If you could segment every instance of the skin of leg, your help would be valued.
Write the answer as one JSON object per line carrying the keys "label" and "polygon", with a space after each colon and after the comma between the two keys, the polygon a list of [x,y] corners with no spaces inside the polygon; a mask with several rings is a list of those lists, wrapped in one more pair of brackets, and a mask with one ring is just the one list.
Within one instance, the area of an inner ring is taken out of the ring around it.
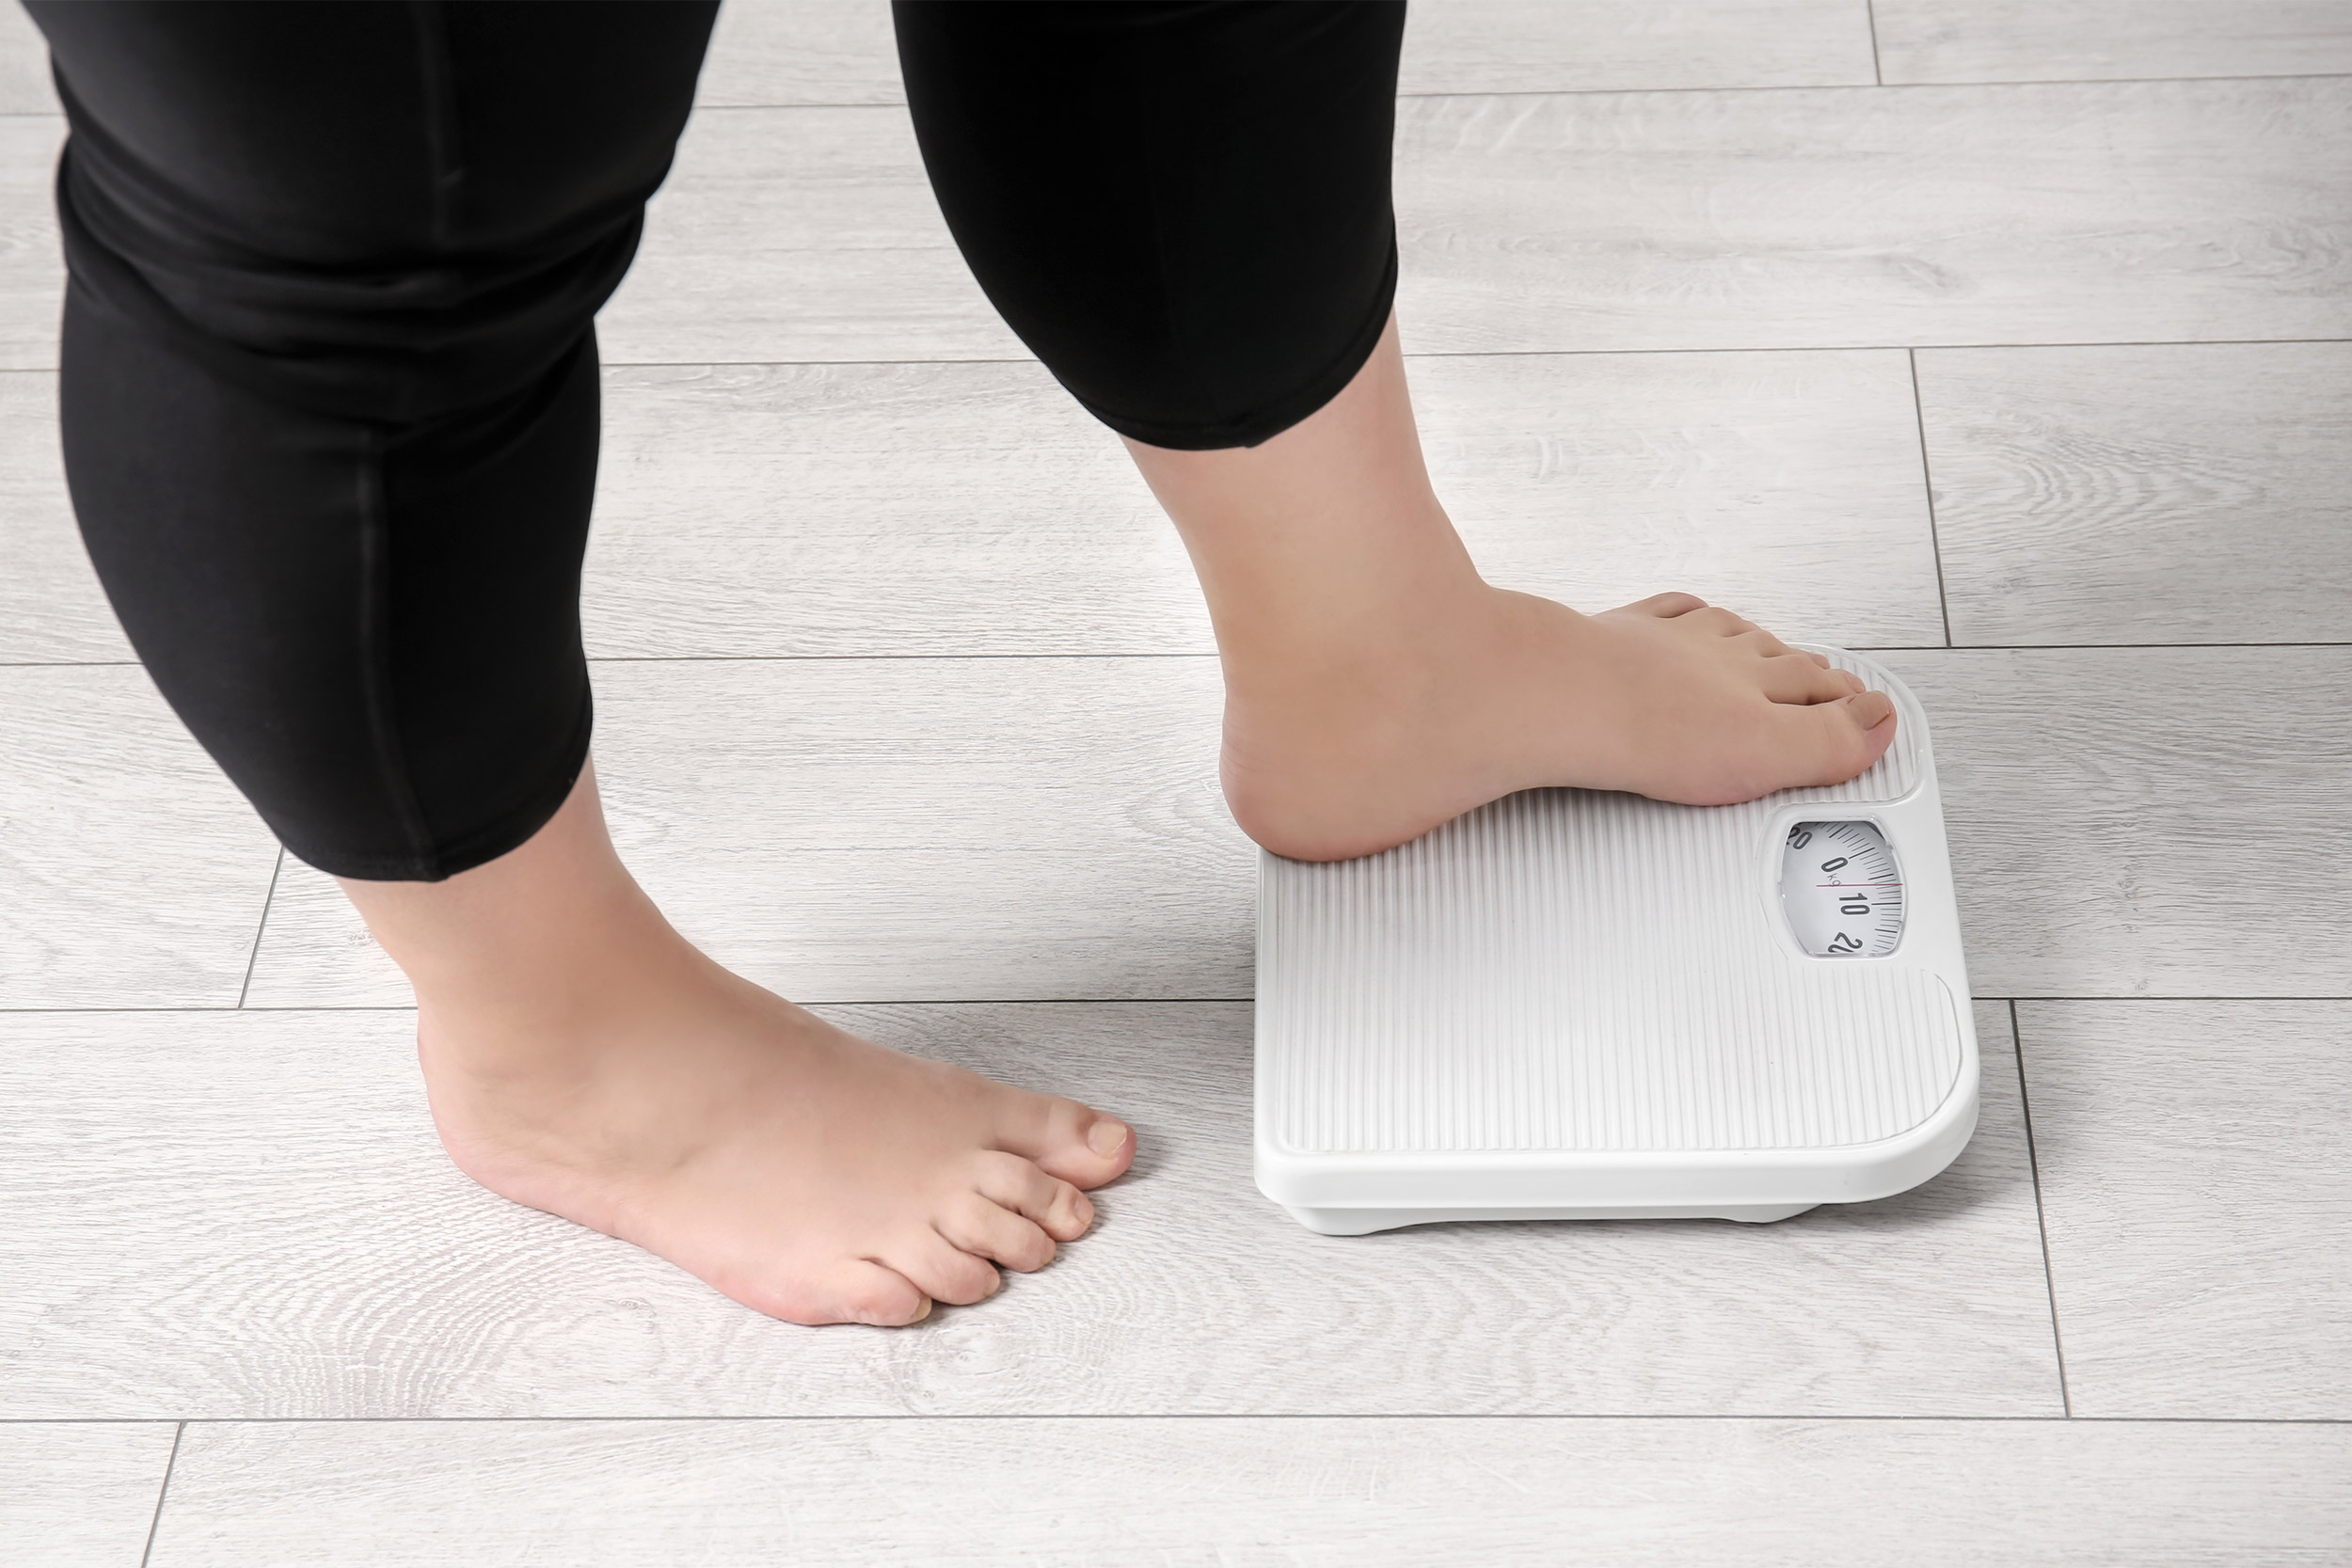
{"label": "skin of leg", "polygon": [[420,1054],[437,1128],[455,1164],[492,1191],[655,1251],[754,1308],[795,1323],[904,1324],[928,1315],[933,1301],[975,1303],[1000,1288],[999,1267],[1034,1271],[1091,1225],[1095,1210],[1082,1191],[1112,1180],[1133,1162],[1135,1136],[1124,1124],[1072,1101],[1021,1090],[860,1039],[722,968],[679,936],[627,871],[610,839],[591,766],[554,818],[517,850],[439,883],[342,880],[344,890],[418,993]]}
{"label": "skin of leg", "polygon": [[1222,771],[1228,801],[1246,832],[1275,852],[1308,860],[1343,859],[1391,847],[1500,795],[1545,784],[1622,789],[1689,804],[1734,803],[1789,786],[1839,783],[1867,768],[1893,740],[1892,701],[1734,615],[1686,594],[1667,594],[1592,616],[1483,580],[1430,484],[1415,423],[1393,316],[1375,353],[1340,396],[1305,420],[1254,448],[1191,451],[1126,444],[1188,547],[1211,611],[1227,689]]}

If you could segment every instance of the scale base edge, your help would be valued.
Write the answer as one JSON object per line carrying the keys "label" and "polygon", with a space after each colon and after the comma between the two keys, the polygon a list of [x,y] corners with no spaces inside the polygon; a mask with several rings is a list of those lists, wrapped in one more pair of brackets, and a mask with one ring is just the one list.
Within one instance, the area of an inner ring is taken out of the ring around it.
{"label": "scale base edge", "polygon": [[1286,1212],[1311,1231],[1328,1236],[1357,1236],[1412,1226],[1470,1221],[1602,1220],[1624,1219],[1721,1219],[1752,1224],[1772,1223],[1819,1208],[1818,1202],[1788,1204],[1610,1207],[1604,1208],[1469,1208],[1455,1209],[1327,1207],[1323,1208],[1284,1207]]}

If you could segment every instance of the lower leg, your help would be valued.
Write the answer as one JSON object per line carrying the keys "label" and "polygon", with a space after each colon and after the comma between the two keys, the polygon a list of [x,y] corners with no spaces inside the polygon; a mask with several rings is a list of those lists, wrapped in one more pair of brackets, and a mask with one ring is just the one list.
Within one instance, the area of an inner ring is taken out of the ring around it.
{"label": "lower leg", "polygon": [[1370,360],[1339,396],[1309,419],[1254,448],[1184,451],[1127,443],[1187,546],[1208,600],[1227,683],[1223,775],[1229,800],[1245,831],[1275,851],[1311,860],[1341,858],[1388,848],[1503,793],[1542,784],[1620,788],[1677,801],[1723,804],[1788,786],[1839,782],[1867,768],[1893,738],[1893,704],[1731,614],[1686,594],[1666,594],[1596,616],[1485,583],[1434,493],[1422,461],[1393,319]]}
{"label": "lower leg", "polygon": [[343,880],[342,887],[418,991],[420,1051],[436,1121],[455,1163],[492,1191],[647,1247],[757,1309],[797,1322],[910,1323],[928,1313],[932,1300],[977,1302],[1000,1285],[995,1266],[1035,1270],[1092,1222],[1083,1192],[1115,1178],[1134,1156],[1127,1128],[1072,1101],[1025,1092],[863,1041],[719,967],[674,930],[623,866],[607,834],[592,768],[547,827],[510,854],[437,883]]}

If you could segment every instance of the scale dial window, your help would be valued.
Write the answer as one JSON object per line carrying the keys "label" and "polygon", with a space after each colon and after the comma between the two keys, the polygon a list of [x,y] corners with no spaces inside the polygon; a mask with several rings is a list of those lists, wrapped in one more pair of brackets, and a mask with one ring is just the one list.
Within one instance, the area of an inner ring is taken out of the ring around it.
{"label": "scale dial window", "polygon": [[1800,821],[1788,830],[1780,874],[1781,906],[1801,950],[1818,958],[1879,957],[1892,953],[1901,939],[1904,924],[1904,889],[1896,855],[1878,825],[1866,819]]}

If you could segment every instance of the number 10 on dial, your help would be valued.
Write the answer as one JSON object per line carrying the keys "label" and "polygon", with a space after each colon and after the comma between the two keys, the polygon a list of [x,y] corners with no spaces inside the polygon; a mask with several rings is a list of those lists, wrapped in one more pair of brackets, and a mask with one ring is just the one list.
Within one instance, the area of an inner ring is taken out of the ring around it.
{"label": "number 10 on dial", "polygon": [[1792,932],[1804,952],[1820,958],[1878,957],[1892,953],[1901,939],[1904,922],[1903,885],[1894,851],[1876,823],[1856,819],[1798,822],[1789,829],[1783,852],[1780,879],[1781,903]]}

